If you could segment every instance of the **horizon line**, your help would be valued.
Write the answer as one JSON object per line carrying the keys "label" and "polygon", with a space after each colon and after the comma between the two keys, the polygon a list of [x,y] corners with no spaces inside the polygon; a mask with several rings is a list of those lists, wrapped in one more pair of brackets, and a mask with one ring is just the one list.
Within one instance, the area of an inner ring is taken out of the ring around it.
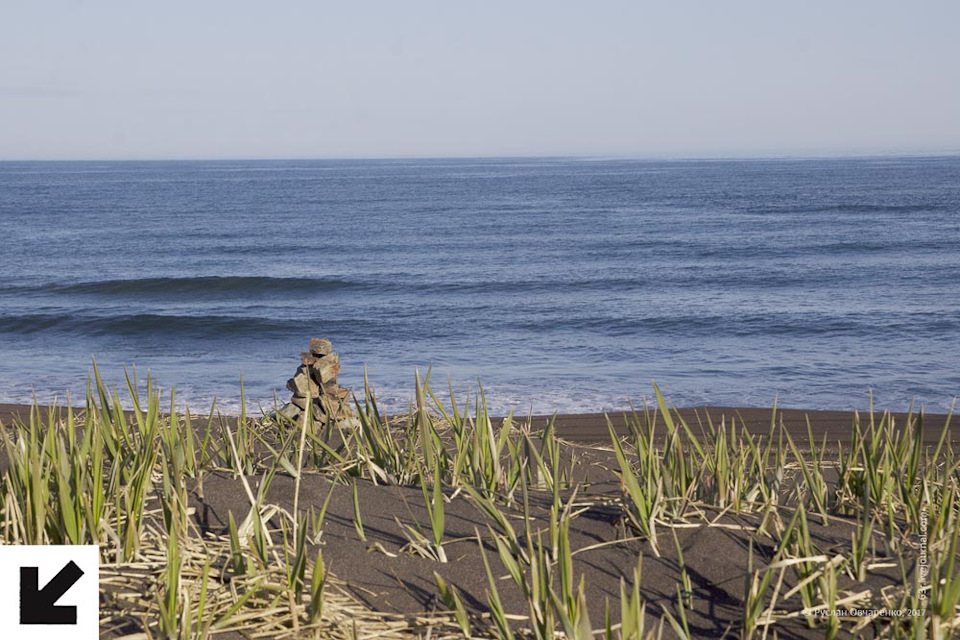
{"label": "horizon line", "polygon": [[358,162],[369,161],[419,161],[468,160],[547,160],[684,162],[688,161],[773,160],[827,160],[889,158],[942,158],[960,156],[960,149],[936,150],[841,151],[745,153],[708,154],[618,154],[614,153],[529,154],[425,155],[381,155],[359,156],[338,155],[242,156],[190,156],[68,157],[60,158],[50,157],[32,158],[16,157],[0,158],[0,163],[107,162],[111,163],[132,162],[263,162],[308,161]]}

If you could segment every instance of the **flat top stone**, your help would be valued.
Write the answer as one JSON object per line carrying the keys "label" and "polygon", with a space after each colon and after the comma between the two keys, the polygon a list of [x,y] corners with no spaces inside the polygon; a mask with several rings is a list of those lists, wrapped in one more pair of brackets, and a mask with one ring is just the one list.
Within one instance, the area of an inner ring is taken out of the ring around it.
{"label": "flat top stone", "polygon": [[318,356],[323,356],[332,352],[332,344],[329,339],[317,338],[311,339],[309,349],[311,354]]}

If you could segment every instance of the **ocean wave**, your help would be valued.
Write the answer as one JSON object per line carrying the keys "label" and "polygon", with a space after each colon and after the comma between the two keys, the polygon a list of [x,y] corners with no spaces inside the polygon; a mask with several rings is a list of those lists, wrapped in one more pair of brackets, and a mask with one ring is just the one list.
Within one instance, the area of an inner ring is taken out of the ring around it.
{"label": "ocean wave", "polygon": [[649,335],[675,336],[680,338],[728,336],[742,338],[769,336],[802,338],[806,337],[847,336],[869,337],[896,333],[913,336],[926,335],[937,336],[960,330],[960,319],[950,315],[934,313],[829,315],[825,314],[786,314],[765,313],[757,314],[683,314],[641,317],[577,317],[519,321],[512,324],[513,328],[523,331],[541,332],[545,330],[579,332],[583,331],[615,337]]}
{"label": "ocean wave", "polygon": [[[398,294],[405,295],[423,293],[448,294],[502,294],[559,290],[619,290],[644,284],[644,280],[636,278],[562,278],[552,277],[499,280],[466,281],[457,279],[423,280],[408,275],[385,274],[367,282],[337,278],[285,278],[263,277],[200,277],[111,280],[64,284],[60,283],[16,288],[16,293],[25,293],[103,296],[213,296],[217,294],[229,294],[238,298],[248,296],[252,299],[266,294],[299,296],[350,290],[369,291],[382,294]],[[0,287],[0,292],[12,292],[13,287]]]}
{"label": "ocean wave", "polygon": [[399,290],[412,290],[422,293],[455,294],[498,294],[552,292],[567,295],[572,291],[608,291],[612,292],[644,286],[648,282],[646,278],[628,277],[566,278],[550,277],[528,278],[495,280],[431,282],[395,286]]}
{"label": "ocean wave", "polygon": [[220,294],[243,295],[260,295],[272,293],[289,293],[296,294],[326,292],[344,289],[363,287],[363,283],[335,277],[304,278],[299,277],[241,276],[196,276],[192,277],[161,277],[101,280],[69,283],[53,282],[36,285],[12,285],[0,286],[0,292],[27,294],[56,294],[110,296],[149,295],[211,295]]}
{"label": "ocean wave", "polygon": [[946,210],[952,205],[947,202],[924,202],[903,204],[889,203],[885,204],[875,203],[845,203],[815,204],[765,203],[761,205],[746,206],[732,213],[764,214],[811,214],[824,213],[877,214],[922,213],[933,213]]}
{"label": "ocean wave", "polygon": [[[60,313],[41,314],[37,313],[0,317],[0,334],[27,335],[41,332],[67,334],[89,337],[103,336],[120,337],[149,336],[154,339],[160,336],[211,339],[235,339],[243,337],[264,337],[297,333],[308,333],[320,323],[300,318],[291,320],[221,315],[171,315],[147,313],[121,314],[107,317]],[[342,337],[365,328],[368,324],[364,319],[329,320],[322,323],[322,329]]]}

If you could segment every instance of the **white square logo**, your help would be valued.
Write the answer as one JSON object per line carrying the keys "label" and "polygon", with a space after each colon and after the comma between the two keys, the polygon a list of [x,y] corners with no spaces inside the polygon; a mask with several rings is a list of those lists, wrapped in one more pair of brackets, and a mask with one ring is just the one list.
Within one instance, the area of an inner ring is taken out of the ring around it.
{"label": "white square logo", "polygon": [[99,548],[95,545],[74,546],[66,545],[0,545],[0,636],[28,640],[62,640],[66,638],[82,640],[95,640],[99,634]]}

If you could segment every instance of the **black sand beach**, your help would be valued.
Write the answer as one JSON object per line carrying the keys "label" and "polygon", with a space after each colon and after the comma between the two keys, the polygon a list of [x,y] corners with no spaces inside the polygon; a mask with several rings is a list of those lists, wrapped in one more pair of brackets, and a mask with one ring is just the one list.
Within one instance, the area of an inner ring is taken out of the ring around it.
{"label": "black sand beach", "polygon": [[[692,638],[739,636],[743,628],[744,588],[754,574],[750,569],[777,560],[774,541],[760,533],[768,517],[751,508],[738,511],[719,504],[697,504],[681,517],[659,523],[657,538],[637,534],[625,525],[620,505],[624,492],[608,430],[608,417],[620,436],[629,435],[623,414],[573,414],[554,416],[556,435],[564,442],[560,462],[570,473],[558,499],[575,507],[576,515],[568,523],[574,575],[586,585],[586,606],[593,629],[600,629],[609,608],[619,620],[622,583],[630,584],[639,560],[642,564],[640,592],[645,603],[648,630],[663,624],[663,637],[684,637],[665,620],[684,618]],[[361,607],[407,627],[408,633],[424,634],[421,617],[442,616],[449,608],[438,595],[435,574],[457,590],[478,631],[491,624],[489,604],[490,585],[484,562],[484,552],[498,576],[506,577],[490,535],[497,527],[474,499],[445,486],[444,548],[449,562],[440,562],[411,551],[410,538],[403,530],[429,530],[430,516],[421,488],[355,478],[356,497],[340,477],[306,471],[298,480],[283,472],[274,477],[261,501],[287,512],[316,513],[329,501],[318,545],[340,590]],[[227,469],[214,469],[187,481],[192,522],[205,538],[229,536],[229,520],[242,521],[251,510],[250,497],[241,478]],[[816,450],[830,466],[834,453],[851,448],[851,426],[858,417],[851,412],[778,409],[775,423],[806,451]],[[694,434],[714,432],[709,425],[732,424],[766,442],[771,426],[771,409],[719,407],[680,408],[673,416],[685,420]],[[849,553],[850,538],[857,532],[858,520],[852,516],[821,517],[811,512],[808,516],[811,542],[826,556]],[[548,536],[554,513],[549,492],[531,490],[523,510],[516,496],[499,508],[516,528],[529,526],[536,536]],[[139,628],[136,619],[124,613],[124,598],[107,588],[101,600],[102,637],[120,638]],[[900,576],[893,564],[881,562],[888,553],[877,549],[876,569],[859,579],[842,578],[844,593],[866,590],[876,595],[896,588]],[[504,578],[497,583],[504,609],[515,621],[517,632],[528,627],[528,600],[517,586]],[[823,627],[808,628],[804,618],[786,617],[775,624],[779,638],[822,638]],[[934,414],[922,416],[922,446],[928,450],[938,445],[949,416]],[[6,428],[29,415],[30,407],[4,404],[0,409],[0,421]],[[873,637],[884,629],[883,620],[861,627],[858,636]],[[254,474],[244,478],[255,494],[266,476]],[[797,508],[786,503],[779,508],[780,518],[788,521]],[[803,481],[794,473],[786,479],[786,495]],[[534,416],[533,430],[545,428],[552,416]],[[960,428],[951,427],[945,441],[960,443]],[[908,415],[894,414],[894,429],[907,426]],[[678,599],[678,584],[690,586],[685,599]],[[357,506],[362,517],[362,537],[356,528]],[[858,416],[864,428],[870,424],[870,416]],[[247,637],[232,631],[219,637]],[[796,585],[796,579],[788,576],[786,586]],[[276,516],[267,526],[280,526]],[[235,429],[236,418],[224,422]]]}

